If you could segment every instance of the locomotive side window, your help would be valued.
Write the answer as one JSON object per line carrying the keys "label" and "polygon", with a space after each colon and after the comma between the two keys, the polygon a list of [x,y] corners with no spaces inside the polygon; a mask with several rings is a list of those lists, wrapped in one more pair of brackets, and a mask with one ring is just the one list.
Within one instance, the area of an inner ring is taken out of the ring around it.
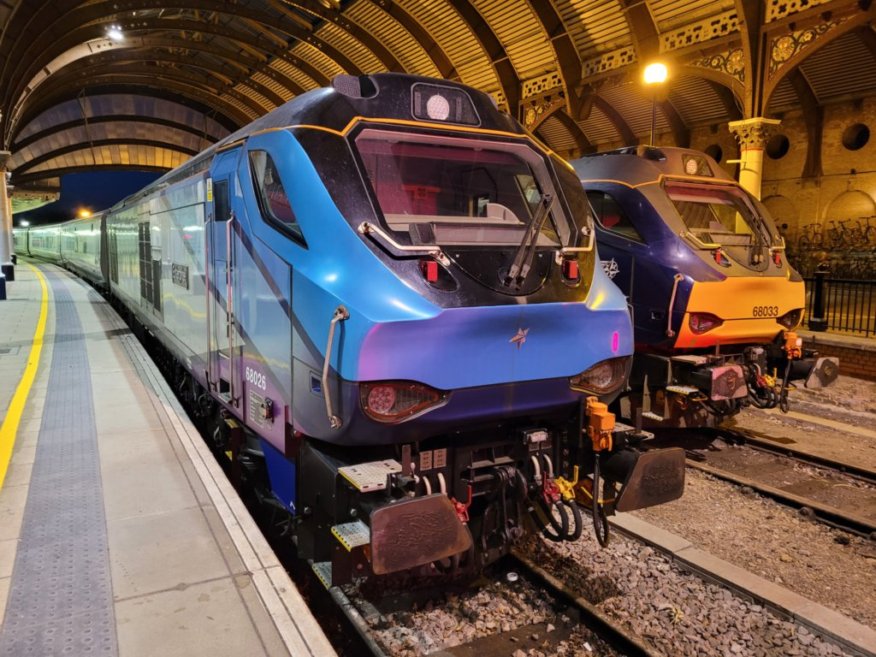
{"label": "locomotive side window", "polygon": [[296,218],[274,162],[270,155],[265,151],[256,150],[250,152],[249,156],[254,185],[261,213],[268,220],[284,229],[300,242],[304,243],[304,237]]}
{"label": "locomotive side window", "polygon": [[632,240],[643,242],[641,235],[631,222],[615,199],[609,194],[596,190],[591,190],[586,193],[593,211],[594,215],[601,226],[607,230]]}
{"label": "locomotive side window", "polygon": [[229,199],[228,190],[228,184],[227,180],[218,180],[214,182],[214,198],[215,214],[214,221],[221,222],[228,221],[230,217]]}

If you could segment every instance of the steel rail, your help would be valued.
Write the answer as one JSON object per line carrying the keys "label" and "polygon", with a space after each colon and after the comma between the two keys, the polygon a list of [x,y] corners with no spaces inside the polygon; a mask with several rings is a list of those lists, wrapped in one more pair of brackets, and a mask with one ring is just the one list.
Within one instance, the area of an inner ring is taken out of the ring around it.
{"label": "steel rail", "polygon": [[876,522],[860,516],[848,513],[839,508],[788,492],[750,478],[735,474],[719,468],[692,460],[687,458],[687,465],[725,481],[749,488],[787,505],[803,510],[809,515],[822,522],[836,528],[859,535],[863,537],[876,539]]}
{"label": "steel rail", "polygon": [[757,450],[771,453],[787,457],[808,464],[837,471],[865,482],[876,486],[876,470],[874,470],[843,461],[815,454],[778,443],[771,439],[751,430],[729,429],[718,428],[711,430],[719,436],[739,444],[743,444]]}

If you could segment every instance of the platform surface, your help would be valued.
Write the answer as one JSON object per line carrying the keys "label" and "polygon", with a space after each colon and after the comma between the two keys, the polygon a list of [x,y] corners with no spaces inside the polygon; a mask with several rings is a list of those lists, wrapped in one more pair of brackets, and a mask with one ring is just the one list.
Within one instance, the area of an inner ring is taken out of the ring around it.
{"label": "platform surface", "polygon": [[20,262],[7,301],[0,302],[0,475],[5,475],[0,491],[0,655],[97,655],[146,656],[332,655],[336,654],[298,592],[146,353],[107,302],[85,283],[56,266],[35,263],[46,279],[47,318],[39,360],[30,358],[39,324],[43,288],[36,270]]}

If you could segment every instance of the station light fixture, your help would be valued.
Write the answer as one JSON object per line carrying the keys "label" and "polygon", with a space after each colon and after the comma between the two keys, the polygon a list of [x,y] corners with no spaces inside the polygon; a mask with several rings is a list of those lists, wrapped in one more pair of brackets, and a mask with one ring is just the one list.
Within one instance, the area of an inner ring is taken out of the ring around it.
{"label": "station light fixture", "polygon": [[92,212],[89,209],[85,208],[80,208],[77,212],[77,217],[83,219],[84,219],[88,218],[92,216]]}
{"label": "station light fixture", "polygon": [[652,62],[645,67],[643,75],[643,79],[646,86],[650,86],[653,90],[652,97],[652,103],[651,124],[649,145],[654,146],[654,136],[656,128],[656,118],[657,90],[659,86],[665,83],[668,77],[668,70],[665,64],[661,62]]}
{"label": "station light fixture", "polygon": [[28,227],[30,226],[30,222],[27,220],[20,220],[19,222],[19,226],[22,227]]}
{"label": "station light fixture", "polygon": [[644,71],[644,82],[649,85],[656,84],[661,84],[665,82],[668,76],[668,70],[665,64],[658,62],[654,62],[648,65],[647,65]]}
{"label": "station light fixture", "polygon": [[114,24],[107,27],[106,32],[106,36],[111,40],[115,42],[120,42],[124,40],[124,34],[120,25]]}

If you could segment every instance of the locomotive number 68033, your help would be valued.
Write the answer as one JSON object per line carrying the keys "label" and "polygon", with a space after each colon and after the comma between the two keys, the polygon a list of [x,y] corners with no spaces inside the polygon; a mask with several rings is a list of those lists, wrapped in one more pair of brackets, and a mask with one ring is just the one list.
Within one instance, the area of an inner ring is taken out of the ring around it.
{"label": "locomotive number 68033", "polygon": [[776,306],[763,305],[763,306],[753,306],[752,316],[756,318],[763,317],[777,317],[779,313],[779,308]]}

